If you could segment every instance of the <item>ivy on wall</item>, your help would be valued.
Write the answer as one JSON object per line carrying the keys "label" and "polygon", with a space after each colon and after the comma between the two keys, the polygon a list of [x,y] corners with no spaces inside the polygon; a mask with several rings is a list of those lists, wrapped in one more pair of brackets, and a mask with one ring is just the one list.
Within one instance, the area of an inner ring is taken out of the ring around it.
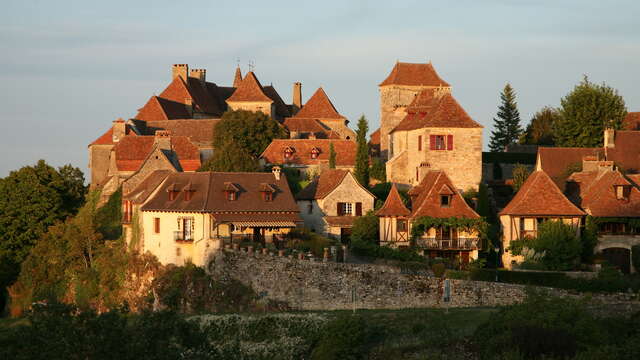
{"label": "ivy on wall", "polygon": [[447,227],[460,229],[467,232],[476,231],[481,239],[485,239],[487,234],[488,224],[484,218],[476,218],[478,219],[453,217],[445,218],[438,218],[423,216],[425,217],[420,217],[413,221],[411,234],[413,239],[415,239],[421,236],[431,228]]}

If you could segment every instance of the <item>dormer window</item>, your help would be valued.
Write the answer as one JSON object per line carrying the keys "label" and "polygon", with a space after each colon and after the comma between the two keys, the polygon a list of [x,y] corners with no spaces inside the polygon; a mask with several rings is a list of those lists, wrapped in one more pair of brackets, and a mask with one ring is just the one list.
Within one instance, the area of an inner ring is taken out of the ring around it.
{"label": "dormer window", "polygon": [[616,197],[619,200],[628,200],[631,189],[631,186],[627,185],[616,185],[614,186]]}
{"label": "dormer window", "polygon": [[190,201],[192,198],[195,191],[191,182],[190,182],[183,188],[184,196],[184,200],[186,201]]}
{"label": "dormer window", "polygon": [[239,190],[234,184],[229,182],[225,182],[224,185],[225,198],[229,201],[233,201],[237,200],[237,198]]}
{"label": "dormer window", "polygon": [[275,189],[270,185],[266,183],[261,183],[260,186],[260,191],[262,195],[262,199],[267,202],[269,202],[273,200],[273,194],[275,193]]}
{"label": "dormer window", "polygon": [[441,207],[450,207],[451,203],[451,195],[441,195],[440,198],[440,203]]}
{"label": "dormer window", "polygon": [[284,158],[287,159],[291,159],[293,157],[294,149],[290,147],[286,147],[284,150]]}
{"label": "dormer window", "polygon": [[167,189],[169,200],[170,201],[174,201],[177,197],[179,193],[179,191],[174,183],[167,188]]}
{"label": "dormer window", "polygon": [[320,150],[318,148],[314,147],[311,151],[311,158],[313,159],[317,159],[320,153]]}

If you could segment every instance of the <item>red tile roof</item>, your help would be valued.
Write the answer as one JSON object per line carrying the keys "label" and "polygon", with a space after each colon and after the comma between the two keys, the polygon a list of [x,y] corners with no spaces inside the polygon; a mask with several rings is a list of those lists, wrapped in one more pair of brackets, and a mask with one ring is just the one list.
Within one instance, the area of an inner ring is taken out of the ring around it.
{"label": "red tile roof", "polygon": [[636,173],[640,172],[640,131],[630,131],[616,130],[614,136],[614,148],[605,148],[606,159],[612,161],[627,172]]}
{"label": "red tile roof", "polygon": [[602,148],[582,148],[560,147],[538,147],[538,161],[535,167],[542,169],[559,187],[563,187],[565,180],[570,174],[566,172],[569,167],[575,164],[579,164],[581,166],[583,158],[586,156],[595,156],[598,158],[602,158],[603,151]]}
{"label": "red tile roof", "polygon": [[[110,127],[105,133],[92,142],[89,146],[94,145],[114,145],[113,138],[113,127]],[[133,131],[129,125],[125,125],[125,135],[128,136],[137,136],[137,134]]]}
{"label": "red tile roof", "polygon": [[[274,139],[270,145],[264,151],[261,156],[268,164],[286,164],[309,165],[316,165],[322,163],[328,163],[330,143],[333,143],[336,154],[336,166],[355,166],[356,142],[349,140],[315,139]],[[290,159],[284,159],[284,150],[288,147],[294,150]],[[311,151],[314,147],[321,151],[315,160],[311,156]]]}
{"label": "red tile roof", "polygon": [[359,217],[355,216],[325,216],[323,219],[326,221],[329,226],[336,227],[349,227],[353,226],[354,221]]}
{"label": "red tile roof", "polygon": [[[640,190],[637,182],[633,181],[639,177],[633,175],[628,177],[616,170],[602,170],[598,171],[574,173],[569,181],[578,183],[577,193],[574,200],[588,213],[593,216],[600,217],[640,217]],[[628,199],[624,200],[617,199],[615,185],[627,186],[629,190]]]}
{"label": "red tile roof", "polygon": [[172,81],[159,96],[159,97],[179,103],[186,104],[190,101],[195,110],[198,111],[215,115],[220,115],[222,112],[217,101],[209,92],[198,79],[189,77],[186,82],[180,77],[175,77]]}
{"label": "red tile roof", "polygon": [[239,86],[243,79],[240,67],[238,66],[235,71],[233,85],[234,88],[240,87]]}
{"label": "red tile roof", "polygon": [[156,96],[152,96],[144,106],[139,111],[135,118],[136,119],[146,121],[165,120],[186,118],[190,118],[191,114],[188,112],[185,104],[166,99],[160,98]]}
{"label": "red tile roof", "polygon": [[339,114],[323,89],[320,86],[312,96],[302,107],[298,113],[296,113],[295,118],[305,118],[328,119],[345,119],[345,117]]}
{"label": "red tile roof", "polygon": [[471,118],[450,93],[439,93],[434,89],[427,89],[420,92],[407,109],[407,116],[391,131],[404,131],[430,127],[469,128],[482,128],[482,126]]}
{"label": "red tile roof", "polygon": [[411,212],[404,204],[394,183],[390,192],[386,199],[384,205],[380,209],[376,211],[376,215],[381,217],[390,216],[409,216]]}
{"label": "red tile roof", "polygon": [[372,133],[371,134],[369,143],[373,145],[380,145],[380,128],[379,128]]}
{"label": "red tile roof", "polygon": [[144,203],[147,199],[170,173],[173,173],[169,170],[156,170],[150,174],[139,184],[134,189],[127,193],[122,195],[124,200],[128,200],[135,204],[140,204]]}
{"label": "red tile roof", "polygon": [[[439,218],[457,217],[462,218],[478,218],[480,217],[466,202],[459,192],[455,190],[453,183],[443,170],[432,170],[427,173],[418,186],[411,190],[412,200],[412,209],[411,218],[415,218],[425,216]],[[441,195],[451,195],[450,205],[445,207],[441,206]]]}
{"label": "red tile roof", "polygon": [[283,123],[286,129],[291,132],[310,133],[325,133],[329,131],[321,122],[315,119],[303,118],[286,118]]}
{"label": "red tile roof", "polygon": [[586,214],[568,200],[551,178],[544,171],[538,170],[531,174],[513,198],[500,213],[500,215],[544,216],[581,216]]}
{"label": "red tile roof", "polygon": [[307,200],[322,199],[338,187],[350,171],[344,170],[328,169],[322,172],[320,176],[319,176],[310,183],[296,195],[296,200]]}
{"label": "red tile roof", "polygon": [[233,93],[227,100],[229,102],[274,102],[263,90],[263,88],[253,72],[248,72],[240,84]]}
{"label": "red tile roof", "polygon": [[640,130],[640,112],[628,112],[623,122],[623,129],[626,130]]}
{"label": "red tile roof", "polygon": [[[134,171],[138,170],[152,149],[155,143],[155,136],[126,136],[117,143],[114,147],[116,161],[116,165],[119,171]],[[171,136],[171,142],[172,150],[178,159],[183,171],[196,171],[200,166],[200,154],[198,149],[187,137],[181,136]]]}
{"label": "red tile roof", "polygon": [[195,145],[202,147],[211,147],[212,145],[213,134],[215,125],[221,120],[219,119],[173,119],[175,120],[170,120],[146,122],[137,122],[136,127],[145,135],[154,135],[157,130],[167,130],[171,132],[172,136],[183,136],[189,138]]}
{"label": "red tile roof", "polygon": [[397,62],[389,75],[379,86],[392,85],[426,86],[431,86],[436,87],[440,86],[445,87],[449,87],[450,85],[439,77],[431,63],[421,64],[423,63],[411,63]]}

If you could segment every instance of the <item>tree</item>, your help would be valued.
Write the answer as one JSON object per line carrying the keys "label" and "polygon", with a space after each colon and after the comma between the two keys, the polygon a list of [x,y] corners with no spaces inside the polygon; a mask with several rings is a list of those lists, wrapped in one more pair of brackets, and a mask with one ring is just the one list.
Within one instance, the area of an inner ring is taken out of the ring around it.
{"label": "tree", "polygon": [[362,115],[358,121],[358,127],[356,133],[357,150],[356,155],[356,161],[354,173],[355,177],[361,185],[368,188],[369,184],[369,145],[367,141],[366,136],[368,129],[368,124],[365,117]]}
{"label": "tree", "polygon": [[580,260],[583,247],[581,242],[576,235],[576,230],[573,226],[565,224],[560,221],[548,220],[538,225],[537,238],[526,238],[522,240],[517,240],[512,242],[510,247],[514,255],[524,255],[524,248],[532,249],[539,254],[544,254],[540,261],[547,270],[572,270]]}
{"label": "tree", "polygon": [[620,129],[627,112],[624,99],[619,95],[617,91],[604,83],[600,85],[591,83],[585,75],[581,83],[575,86],[573,90],[561,100],[560,116],[554,124],[554,138],[556,146],[575,147],[598,147],[603,145],[603,133],[606,128]]}
{"label": "tree", "polygon": [[529,169],[524,165],[520,164],[516,164],[512,172],[513,183],[512,188],[513,186],[514,193],[517,193],[524,183],[530,174]]}
{"label": "tree", "polygon": [[522,133],[522,129],[520,123],[520,116],[517,108],[516,95],[513,89],[508,82],[501,93],[501,100],[502,104],[499,106],[499,110],[497,114],[497,118],[494,118],[494,130],[492,134],[489,146],[492,152],[499,152],[504,151],[505,147],[510,144],[518,141]]}
{"label": "tree", "polygon": [[329,168],[331,169],[335,169],[336,167],[336,154],[333,143],[330,143],[329,152]]}
{"label": "tree", "polygon": [[198,171],[209,171],[232,172],[255,172],[260,170],[260,166],[256,158],[253,157],[246,149],[241,147],[238,143],[232,140],[228,140],[216,149],[215,148],[213,156],[204,163]]}
{"label": "tree", "polygon": [[545,107],[535,114],[522,135],[520,141],[521,144],[537,145],[554,145],[554,127],[556,122],[560,116],[559,112],[557,109],[550,107]]}
{"label": "tree", "polygon": [[370,172],[370,176],[375,179],[384,182],[386,181],[386,167],[384,163],[378,158],[374,158],[371,165]]}
{"label": "tree", "polygon": [[214,152],[229,152],[228,147],[229,143],[234,143],[239,148],[244,149],[247,154],[257,159],[271,142],[274,139],[286,137],[286,131],[278,122],[261,112],[253,112],[242,110],[226,111],[219,122],[214,127],[213,146]]}
{"label": "tree", "polygon": [[354,220],[352,230],[351,237],[350,237],[352,241],[361,241],[374,244],[378,244],[379,238],[379,220],[373,211],[369,211],[363,216],[358,217]]}

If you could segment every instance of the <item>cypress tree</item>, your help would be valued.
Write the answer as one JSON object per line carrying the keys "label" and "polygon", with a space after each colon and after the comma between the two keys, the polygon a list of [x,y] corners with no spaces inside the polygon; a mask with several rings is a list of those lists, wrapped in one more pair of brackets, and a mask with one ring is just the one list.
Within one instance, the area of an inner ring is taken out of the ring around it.
{"label": "cypress tree", "polygon": [[507,145],[518,142],[523,131],[520,124],[520,116],[517,108],[516,95],[513,89],[508,82],[501,93],[501,104],[496,118],[494,118],[494,130],[492,133],[489,147],[492,152],[499,152],[503,151]]}
{"label": "cypress tree", "polygon": [[333,143],[330,143],[329,152],[329,168],[331,169],[335,169],[336,167],[336,155]]}
{"label": "cypress tree", "polygon": [[360,184],[368,188],[369,184],[369,146],[366,137],[368,129],[368,124],[366,119],[363,114],[358,121],[358,125],[356,133],[357,148],[356,157],[356,161],[354,175]]}

